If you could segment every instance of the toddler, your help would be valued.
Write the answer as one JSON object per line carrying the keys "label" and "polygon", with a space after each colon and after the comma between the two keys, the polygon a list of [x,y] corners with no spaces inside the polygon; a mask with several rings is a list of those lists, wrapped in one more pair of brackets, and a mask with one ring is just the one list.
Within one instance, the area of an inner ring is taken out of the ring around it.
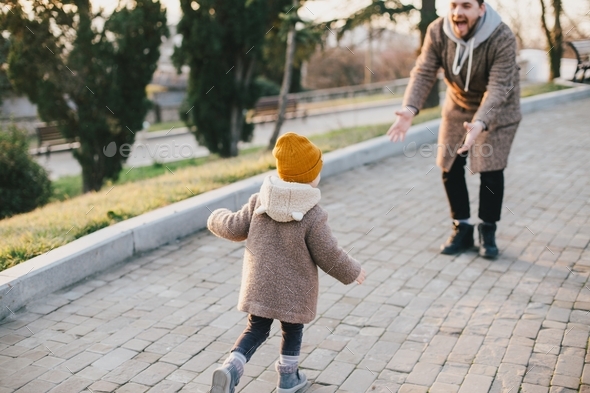
{"label": "toddler", "polygon": [[293,133],[287,133],[279,138],[273,151],[279,177],[270,176],[265,179],[259,192],[251,196],[248,203],[235,213],[225,209],[217,209],[210,216],[207,223],[209,230],[217,236],[234,241],[246,241],[246,245],[238,309],[249,314],[246,328],[237,340],[224,364],[213,372],[211,393],[233,393],[243,373],[244,367],[256,350],[268,337],[273,320],[279,320],[282,328],[282,340],[279,359],[275,366],[278,373],[277,393],[294,393],[308,384],[306,376],[298,370],[298,365],[304,324],[312,321],[316,315],[318,292],[318,267],[344,284],[362,283],[366,275],[359,263],[345,253],[339,246],[328,225],[328,215],[318,204],[322,193],[317,188],[323,163],[320,149],[304,137]]}

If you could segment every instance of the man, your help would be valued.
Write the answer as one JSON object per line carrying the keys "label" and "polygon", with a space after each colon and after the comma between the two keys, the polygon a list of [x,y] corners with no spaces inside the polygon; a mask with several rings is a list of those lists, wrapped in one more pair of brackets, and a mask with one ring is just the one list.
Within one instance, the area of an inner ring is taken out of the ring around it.
{"label": "man", "polygon": [[480,173],[481,183],[479,193],[479,217],[483,222],[478,225],[481,256],[494,259],[498,254],[495,238],[496,222],[500,220],[504,187],[503,171],[506,166],[510,148],[521,118],[520,103],[519,69],[516,62],[516,41],[512,32],[495,11],[482,0],[451,0],[448,15],[433,22],[428,29],[421,53],[411,74],[410,82],[406,91],[402,110],[396,112],[397,117],[387,134],[393,142],[403,139],[412,122],[413,117],[417,115],[436,80],[438,69],[443,68],[447,89],[439,135],[437,163],[443,170],[442,176],[453,220],[453,233],[441,248],[441,253],[451,255],[473,247],[474,226],[470,222],[469,198],[465,178],[466,158],[470,155],[468,170],[472,173]]}

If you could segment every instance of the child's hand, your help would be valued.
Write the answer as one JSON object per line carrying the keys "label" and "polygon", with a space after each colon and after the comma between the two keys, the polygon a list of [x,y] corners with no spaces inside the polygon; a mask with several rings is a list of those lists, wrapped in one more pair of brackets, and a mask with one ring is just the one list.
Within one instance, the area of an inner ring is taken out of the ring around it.
{"label": "child's hand", "polygon": [[364,282],[366,277],[366,273],[364,269],[362,267],[361,270],[358,277],[357,277],[356,281],[358,284],[362,284]]}

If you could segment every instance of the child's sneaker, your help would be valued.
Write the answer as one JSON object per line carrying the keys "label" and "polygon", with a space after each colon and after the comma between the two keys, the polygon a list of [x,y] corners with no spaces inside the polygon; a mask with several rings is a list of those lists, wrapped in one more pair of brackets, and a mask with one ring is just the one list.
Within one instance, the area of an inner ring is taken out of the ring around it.
{"label": "child's sneaker", "polygon": [[235,389],[243,372],[243,366],[237,361],[231,361],[225,363],[214,371],[212,379],[212,385],[210,393],[234,393]]}
{"label": "child's sneaker", "polygon": [[279,374],[279,377],[277,389],[277,393],[295,393],[300,389],[306,386],[307,382],[306,375],[298,371],[298,365],[296,362],[295,364],[283,365],[278,362],[276,364],[276,370]]}

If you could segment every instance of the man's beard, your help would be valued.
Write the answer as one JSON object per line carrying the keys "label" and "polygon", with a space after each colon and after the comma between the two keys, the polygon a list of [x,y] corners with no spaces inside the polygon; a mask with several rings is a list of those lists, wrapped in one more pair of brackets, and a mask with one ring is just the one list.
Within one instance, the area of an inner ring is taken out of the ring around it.
{"label": "man's beard", "polygon": [[[473,25],[467,32],[464,36],[461,36],[459,31],[456,30],[455,33],[459,33],[459,38],[464,39],[462,40],[467,41],[472,38],[475,34],[475,32],[481,18],[482,17],[478,17],[475,21]],[[455,21],[452,21],[456,28],[458,29]],[[462,22],[468,23],[468,19],[464,21],[459,21]]]}

